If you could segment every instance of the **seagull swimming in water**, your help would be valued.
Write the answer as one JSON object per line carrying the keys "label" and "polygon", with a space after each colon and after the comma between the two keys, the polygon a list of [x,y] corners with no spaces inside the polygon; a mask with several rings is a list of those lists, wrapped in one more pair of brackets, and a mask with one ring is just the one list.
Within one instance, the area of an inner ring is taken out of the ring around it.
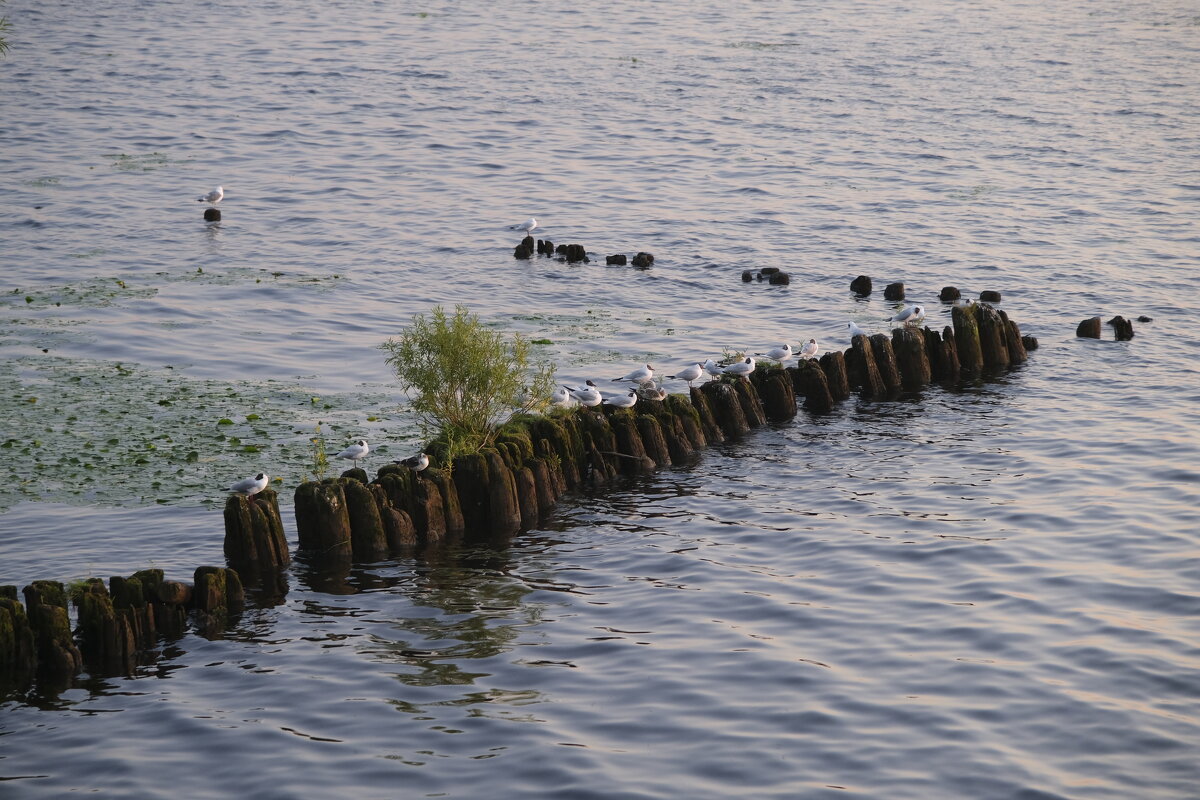
{"label": "seagull swimming in water", "polygon": [[510,226],[510,229],[528,234],[539,227],[537,220],[532,216],[525,221],[518,225]]}
{"label": "seagull swimming in water", "polygon": [[395,462],[411,468],[416,472],[422,471],[428,467],[430,462],[429,456],[426,453],[422,452],[415,456],[405,459],[401,461]]}
{"label": "seagull swimming in water", "polygon": [[747,356],[744,360],[736,362],[723,368],[722,373],[748,379],[748,375],[754,372],[755,368],[755,359]]}
{"label": "seagull swimming in water", "polygon": [[598,389],[591,380],[587,380],[585,387],[577,387],[564,386],[572,396],[582,405],[586,407],[593,407],[602,403],[602,397]]}
{"label": "seagull swimming in water", "polygon": [[819,352],[819,345],[815,339],[810,338],[808,342],[804,344],[800,351],[800,357],[803,359],[811,359],[816,358]]}
{"label": "seagull swimming in water", "polygon": [[361,439],[336,455],[336,457],[353,461],[356,468],[357,466],[357,461],[367,456],[370,451],[370,449],[365,439]]}
{"label": "seagull swimming in water", "polygon": [[218,186],[207,193],[197,198],[197,202],[207,202],[215,206],[218,203],[223,199],[224,194],[222,186]]}
{"label": "seagull swimming in water", "polygon": [[636,404],[638,397],[637,392],[631,388],[627,394],[605,399],[603,401],[604,404],[617,408],[629,408]]}
{"label": "seagull swimming in water", "polygon": [[891,321],[909,325],[918,324],[924,318],[925,314],[923,307],[919,305],[907,307],[891,318]]}
{"label": "seagull swimming in water", "polygon": [[647,363],[644,367],[636,369],[624,376],[613,380],[613,382],[626,381],[632,381],[640,384],[650,382],[653,378],[653,367]]}
{"label": "seagull swimming in water", "polygon": [[674,375],[668,375],[667,378],[686,381],[690,387],[693,381],[697,380],[704,373],[704,365],[698,362],[680,370]]}
{"label": "seagull swimming in water", "polygon": [[254,495],[260,492],[266,488],[269,482],[269,476],[261,472],[254,476],[245,478],[234,483],[229,487],[229,491],[249,497]]}

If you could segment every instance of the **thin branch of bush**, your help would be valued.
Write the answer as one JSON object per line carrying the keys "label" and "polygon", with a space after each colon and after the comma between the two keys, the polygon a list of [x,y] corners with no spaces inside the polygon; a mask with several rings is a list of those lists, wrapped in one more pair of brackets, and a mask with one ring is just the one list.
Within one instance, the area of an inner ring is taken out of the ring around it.
{"label": "thin branch of bush", "polygon": [[460,304],[451,316],[439,305],[428,315],[414,315],[412,325],[395,338],[380,345],[404,390],[410,395],[411,405],[438,461],[447,467],[457,455],[474,453],[492,444],[500,428],[513,417],[545,408],[554,385],[554,366],[547,362],[531,364],[531,343],[519,333],[506,334],[489,328]]}

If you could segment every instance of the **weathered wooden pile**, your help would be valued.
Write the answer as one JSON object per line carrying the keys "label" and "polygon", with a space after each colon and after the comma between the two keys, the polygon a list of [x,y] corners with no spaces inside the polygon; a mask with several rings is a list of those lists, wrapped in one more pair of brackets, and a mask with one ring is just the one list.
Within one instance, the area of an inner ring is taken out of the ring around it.
{"label": "weathered wooden pile", "polygon": [[[562,244],[555,246],[552,241],[539,239],[535,241],[532,236],[526,236],[514,249],[514,258],[521,260],[530,259],[535,254],[551,257],[558,255],[560,261],[568,263],[590,263],[586,248],[579,244]],[[605,257],[606,265],[622,265],[630,264],[640,269],[648,269],[654,262],[653,254],[646,252],[639,252],[631,258],[624,254],[609,255]]]}
{"label": "weathered wooden pile", "polygon": [[[903,327],[886,334],[854,336],[851,347],[788,367],[762,365],[747,379],[726,377],[659,400],[641,400],[631,409],[581,408],[548,416],[526,416],[507,426],[490,449],[455,459],[451,470],[432,468],[419,472],[400,464],[384,466],[372,481],[362,469],[347,470],[341,477],[300,484],[294,498],[299,546],[311,564],[328,567],[387,558],[416,546],[452,538],[497,541],[534,526],[570,490],[602,487],[621,476],[649,473],[661,467],[688,463],[698,451],[769,423],[789,420],[798,412],[798,397],[809,412],[826,413],[857,390],[864,399],[886,400],[935,382],[951,382],[1023,362],[1035,345],[1004,312],[984,303],[953,307],[951,325],[942,329]],[[161,639],[181,636],[190,622],[203,635],[216,635],[245,605],[243,582],[268,594],[286,591],[284,571],[290,560],[275,491],[268,489],[252,497],[230,496],[224,509],[226,567],[199,567],[191,585],[164,579],[162,570],[143,570],[128,577],[89,580],[68,590],[55,581],[36,581],[24,589],[25,605],[19,603],[15,586],[0,586],[0,682],[21,687],[36,678],[44,685],[61,685],[85,668],[96,674],[128,674]],[[67,596],[76,609],[77,626],[71,630]]]}

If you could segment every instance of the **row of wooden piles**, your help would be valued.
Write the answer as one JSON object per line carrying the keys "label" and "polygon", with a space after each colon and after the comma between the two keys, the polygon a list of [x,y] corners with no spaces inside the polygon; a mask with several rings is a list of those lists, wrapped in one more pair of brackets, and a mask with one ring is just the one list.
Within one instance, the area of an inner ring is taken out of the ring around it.
{"label": "row of wooden piles", "polygon": [[[431,468],[418,473],[398,463],[383,467],[372,481],[362,469],[347,470],[341,477],[300,484],[294,498],[299,547],[317,568],[380,560],[422,544],[446,540],[499,541],[533,526],[569,491],[600,488],[621,477],[688,463],[703,448],[740,436],[757,427],[790,419],[797,414],[799,397],[810,412],[825,413],[857,391],[865,399],[886,400],[935,382],[949,382],[1022,362],[1037,341],[1021,335],[1016,324],[989,304],[953,308],[952,323],[942,331],[906,327],[884,334],[854,336],[851,347],[791,366],[762,366],[748,379],[716,379],[661,401],[640,400],[632,409],[584,408],[554,415],[525,417],[506,427],[492,448],[455,459],[451,470]],[[160,637],[181,635],[190,620],[203,635],[216,633],[245,606],[243,584],[271,593],[286,590],[284,571],[290,560],[275,491],[268,489],[252,497],[230,496],[225,507],[225,555],[229,566],[197,568],[193,585],[164,580],[161,570],[144,570],[126,578],[94,579],[68,590],[55,581],[37,581],[24,589],[25,607],[17,599],[16,587],[0,586],[0,679],[23,681],[36,674],[56,682],[73,676],[83,668],[106,674],[128,674]],[[67,595],[76,608],[77,628],[71,631]]]}

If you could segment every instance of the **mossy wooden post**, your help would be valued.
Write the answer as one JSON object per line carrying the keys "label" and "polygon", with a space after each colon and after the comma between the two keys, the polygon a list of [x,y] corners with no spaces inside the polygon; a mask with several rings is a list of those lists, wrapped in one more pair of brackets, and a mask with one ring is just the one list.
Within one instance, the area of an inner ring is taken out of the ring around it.
{"label": "mossy wooden post", "polygon": [[[667,443],[666,433],[656,416],[651,413],[637,414],[636,423],[637,429],[644,447],[646,455],[660,467],[669,465],[672,461],[670,448]],[[670,434],[674,435],[673,429]]]}
{"label": "mossy wooden post", "polygon": [[827,378],[818,361],[811,359],[802,360],[796,367],[789,369],[796,393],[804,397],[803,407],[811,412],[822,414],[830,412],[833,407],[833,400],[828,384]]}
{"label": "mossy wooden post", "polygon": [[984,366],[991,369],[997,369],[1007,367],[1010,363],[1007,345],[1006,323],[995,308],[987,304],[976,304],[982,360]]}
{"label": "mossy wooden post", "polygon": [[757,391],[762,402],[762,408],[767,420],[779,422],[788,420],[795,416],[797,409],[794,390],[791,378],[783,369],[777,368],[761,374],[755,373],[755,381]]}
{"label": "mossy wooden post", "polygon": [[690,393],[690,399],[680,395],[670,395],[664,403],[664,407],[671,412],[684,432],[693,451],[705,448],[708,444],[705,428],[699,411],[693,401],[697,396],[704,400],[703,395],[697,395],[694,391]]}
{"label": "mossy wooden post", "polygon": [[750,429],[735,387],[723,381],[712,381],[701,386],[700,391],[710,409],[713,419],[725,438],[734,438],[747,433]]}
{"label": "mossy wooden post", "polygon": [[543,457],[536,457],[526,461],[526,466],[530,471],[533,478],[536,493],[539,515],[547,513],[556,503],[560,495],[561,477],[556,477],[547,458]]}
{"label": "mossy wooden post", "polygon": [[709,399],[709,395],[713,390],[704,388],[714,382],[709,381],[700,387],[691,387],[689,391],[691,403],[697,414],[706,443],[717,444],[725,441],[726,436],[723,428],[718,422]]}
{"label": "mossy wooden post", "polygon": [[235,617],[244,610],[244,590],[238,573],[234,569],[210,566],[202,566],[195,569],[193,603],[196,613],[198,626],[203,636],[218,636]]}
{"label": "mossy wooden post", "polygon": [[[192,586],[181,582],[165,580],[162,569],[149,569],[136,572],[132,577],[140,581],[142,590],[148,601],[149,609],[153,617],[154,628],[158,635],[170,639],[178,638],[185,632],[188,608],[192,597]],[[281,575],[280,582],[284,583]]]}
{"label": "mossy wooden post", "polygon": [[850,388],[846,363],[843,353],[835,350],[827,352],[820,357],[820,365],[826,376],[830,395],[835,402],[846,400],[850,395]]}
{"label": "mossy wooden post", "polygon": [[55,683],[63,682],[77,674],[82,667],[82,656],[73,638],[68,615],[66,593],[62,584],[56,581],[38,580],[23,588],[27,618],[33,632],[36,646],[39,677],[44,681]]}
{"label": "mossy wooden post", "polygon": [[383,527],[389,552],[403,551],[419,543],[415,525],[411,517],[406,511],[396,508],[384,487],[379,483],[372,483],[368,487],[373,495]]}
{"label": "mossy wooden post", "polygon": [[112,598],[101,579],[92,577],[75,598],[80,634],[80,649],[91,672],[109,675],[126,675],[132,673],[135,663],[136,646],[132,629],[124,615],[118,614]]}
{"label": "mossy wooden post", "polygon": [[931,379],[931,367],[926,351],[924,332],[918,328],[906,326],[893,330],[892,344],[903,385],[906,389],[915,390],[927,385]]}
{"label": "mossy wooden post", "polygon": [[489,511],[490,505],[488,460],[481,454],[476,453],[460,456],[454,462],[452,476],[463,517],[465,533],[469,538],[477,538],[486,536],[489,529]]}
{"label": "mossy wooden post", "polygon": [[615,410],[609,418],[609,423],[615,436],[615,451],[622,456],[618,461],[619,469],[626,474],[641,474],[653,472],[655,468],[654,461],[648,454],[638,428],[634,413],[630,410]]}
{"label": "mossy wooden post", "polygon": [[852,345],[845,355],[851,384],[860,388],[863,394],[870,398],[882,398],[887,396],[887,388],[875,362],[874,351],[869,337],[865,335],[855,335],[852,340]]}
{"label": "mossy wooden post", "polygon": [[24,607],[19,600],[16,585],[0,586],[0,690],[11,687],[24,687],[30,683],[37,669],[37,650],[35,636]]}
{"label": "mossy wooden post", "polygon": [[118,616],[124,618],[130,630],[135,651],[149,650],[156,645],[158,634],[153,606],[152,588],[162,580],[162,570],[145,570],[127,577],[117,576],[110,577],[109,590]]}
{"label": "mossy wooden post", "polygon": [[1004,323],[1005,340],[1011,365],[1023,363],[1028,357],[1017,323],[1010,319],[1005,311],[999,310],[1000,316]]}
{"label": "mossy wooden post", "polygon": [[351,549],[354,560],[361,561],[375,561],[386,557],[389,550],[388,541],[380,511],[373,493],[366,484],[356,479],[342,479],[348,517],[350,525]]}
{"label": "mossy wooden post", "polygon": [[983,360],[980,342],[978,318],[979,304],[973,304],[969,306],[956,306],[952,308],[952,320],[957,353],[961,370],[967,373],[976,373],[982,368]]}
{"label": "mossy wooden post", "polygon": [[408,467],[396,464],[391,464],[381,467],[374,482],[381,487],[395,509],[407,513],[417,527],[418,534],[421,533],[414,506],[414,486],[416,479],[416,473]]}
{"label": "mossy wooden post", "polygon": [[[464,519],[456,486],[449,473],[441,469],[430,468],[423,471],[421,480],[436,488],[442,503],[443,537],[456,537],[462,535],[465,528]],[[431,488],[426,488],[422,490],[427,495],[432,496]]]}
{"label": "mossy wooden post", "polygon": [[734,380],[734,386],[746,420],[751,427],[759,427],[766,424],[767,420],[762,401],[753,383],[749,380]]}
{"label": "mossy wooden post", "polygon": [[299,543],[300,548],[311,552],[326,560],[350,560],[352,556],[351,526],[341,479],[327,479],[321,482],[303,482],[297,488],[295,494],[295,510]]}
{"label": "mossy wooden post", "polygon": [[253,581],[259,576],[272,576],[289,563],[290,557],[278,505],[278,497],[274,490],[266,489],[251,497],[234,494],[227,499],[224,511],[225,532],[224,552],[229,564]]}
{"label": "mossy wooden post", "polygon": [[525,530],[537,527],[542,510],[539,500],[539,493],[533,470],[527,466],[521,466],[512,471],[520,515],[520,527]]}
{"label": "mossy wooden post", "polygon": [[582,439],[591,443],[589,457],[592,461],[590,479],[594,486],[600,474],[603,478],[603,482],[614,478],[626,468],[620,455],[617,436],[609,417],[605,413],[584,411],[578,417],[580,422]]}
{"label": "mossy wooden post", "polygon": [[521,516],[515,478],[499,453],[494,449],[484,450],[488,468],[489,533],[495,537],[506,537],[517,533],[521,527]]}
{"label": "mossy wooden post", "polygon": [[886,334],[880,333],[869,336],[876,366],[887,390],[888,396],[893,396],[901,390],[902,382],[891,341]]}

